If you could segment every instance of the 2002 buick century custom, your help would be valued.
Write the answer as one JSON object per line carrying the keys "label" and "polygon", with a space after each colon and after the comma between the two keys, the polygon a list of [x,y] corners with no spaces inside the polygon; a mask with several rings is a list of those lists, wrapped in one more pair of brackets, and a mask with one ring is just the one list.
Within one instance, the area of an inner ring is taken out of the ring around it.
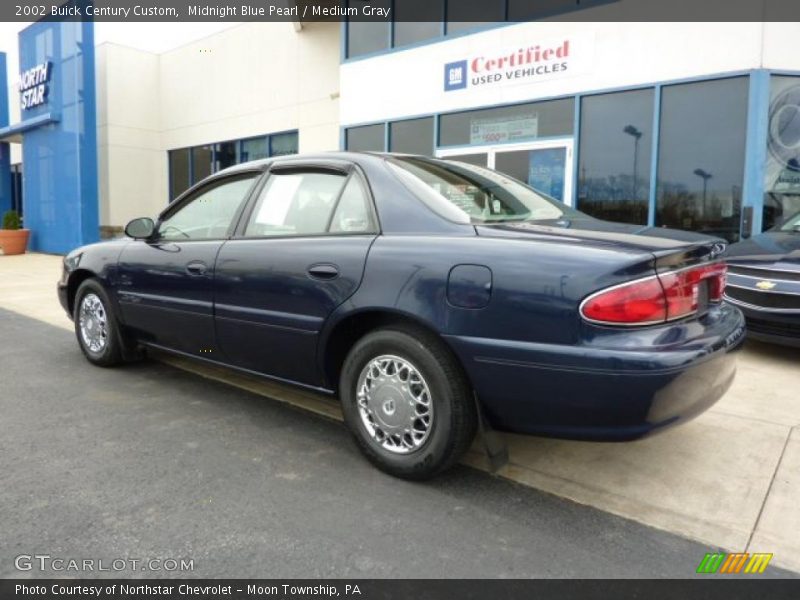
{"label": "2002 buick century custom", "polygon": [[500,173],[468,164],[405,155],[335,153],[279,158],[240,165],[213,175],[170,204],[155,223],[146,217],[129,223],[126,238],[78,248],[66,257],[58,296],[74,322],[79,345],[90,362],[106,367],[137,356],[140,347],[156,347],[339,395],[348,426],[368,459],[387,472],[412,479],[430,476],[453,464],[470,445],[480,415],[499,430],[590,440],[631,440],[697,415],[724,394],[735,374],[734,356],[745,334],[741,311],[722,302],[726,267],[717,257],[726,249],[723,241],[685,232],[608,223],[588,217]]}

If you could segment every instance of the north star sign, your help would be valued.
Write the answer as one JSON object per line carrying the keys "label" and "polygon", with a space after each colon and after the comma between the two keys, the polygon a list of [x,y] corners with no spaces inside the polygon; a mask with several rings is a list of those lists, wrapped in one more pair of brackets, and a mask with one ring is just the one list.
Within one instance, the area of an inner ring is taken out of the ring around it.
{"label": "north star sign", "polygon": [[551,45],[537,44],[494,55],[482,55],[445,64],[444,73],[444,91],[447,92],[471,87],[507,83],[523,83],[531,79],[538,79],[566,73],[570,68],[570,40],[566,39]]}
{"label": "north star sign", "polygon": [[50,62],[46,61],[27,70],[22,72],[19,79],[19,89],[21,98],[21,110],[28,110],[46,103],[49,90],[49,84],[51,76],[52,66]]}

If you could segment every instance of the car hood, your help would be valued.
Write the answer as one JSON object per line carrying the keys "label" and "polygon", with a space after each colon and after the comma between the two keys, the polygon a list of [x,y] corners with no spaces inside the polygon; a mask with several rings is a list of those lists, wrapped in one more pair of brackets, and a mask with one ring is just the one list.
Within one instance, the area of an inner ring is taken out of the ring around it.
{"label": "car hood", "polygon": [[764,233],[754,236],[750,239],[730,245],[725,257],[732,263],[754,265],[781,265],[781,267],[800,272],[800,233],[794,232],[782,232],[777,231]]}
{"label": "car hood", "polygon": [[692,247],[706,246],[713,256],[721,254],[727,246],[725,240],[692,232],[672,229],[609,222],[589,217],[566,217],[557,220],[547,221],[503,223],[488,225],[477,225],[476,230],[479,236],[500,237],[509,237],[521,239],[542,239],[594,246],[614,247],[639,252],[649,252],[657,256],[663,256]]}

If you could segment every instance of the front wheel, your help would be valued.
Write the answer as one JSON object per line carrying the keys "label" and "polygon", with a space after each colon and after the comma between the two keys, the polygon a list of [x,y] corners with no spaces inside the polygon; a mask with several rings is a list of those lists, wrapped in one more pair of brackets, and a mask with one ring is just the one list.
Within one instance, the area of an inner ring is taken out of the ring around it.
{"label": "front wheel", "polygon": [[340,394],[345,420],[361,450],[372,463],[389,474],[408,479],[426,479],[448,468],[462,456],[474,438],[477,422],[476,411],[470,388],[455,357],[441,341],[427,332],[408,329],[388,328],[371,332],[356,343],[344,363],[340,381]]}
{"label": "front wheel", "polygon": [[85,280],[79,287],[75,297],[73,319],[77,338],[82,351],[88,360],[93,364],[105,367],[117,365],[122,362],[122,350],[117,322],[113,312],[113,308],[107,293],[100,282],[93,278]]}

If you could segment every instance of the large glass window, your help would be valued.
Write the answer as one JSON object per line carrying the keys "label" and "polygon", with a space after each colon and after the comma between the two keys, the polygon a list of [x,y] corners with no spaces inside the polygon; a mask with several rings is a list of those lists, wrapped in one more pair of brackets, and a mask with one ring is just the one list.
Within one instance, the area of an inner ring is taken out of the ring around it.
{"label": "large glass window", "polygon": [[769,113],[768,147],[763,215],[763,228],[768,229],[781,224],[794,215],[800,213],[800,78],[796,77],[775,76],[771,78],[771,97]]}
{"label": "large glass window", "polygon": [[203,190],[179,209],[165,218],[159,225],[159,238],[165,240],[181,241],[203,239],[219,239],[226,236],[237,210],[242,203],[256,176],[253,174],[233,179],[229,179]]}
{"label": "large glass window", "polygon": [[192,162],[193,184],[209,176],[213,171],[212,157],[213,155],[211,145],[205,145],[193,148],[191,152]]}
{"label": "large glass window", "polygon": [[269,138],[265,136],[253,138],[242,140],[241,145],[241,152],[240,157],[242,162],[245,162],[262,159],[269,157]]}
{"label": "large glass window", "polygon": [[215,172],[234,165],[240,162],[238,154],[238,142],[223,142],[214,145],[214,170]]}
{"label": "large glass window", "polygon": [[394,46],[402,46],[417,43],[436,38],[442,35],[442,21],[444,17],[444,0],[404,0],[394,3]]}
{"label": "large glass window", "polygon": [[[390,47],[390,34],[391,20],[384,21],[349,21],[347,25],[347,54],[350,58],[387,49]],[[373,0],[370,4],[376,7],[391,9],[392,0]],[[364,5],[363,0],[351,0],[346,4],[360,11]]]}
{"label": "large glass window", "polygon": [[731,241],[738,241],[743,178],[748,91],[748,78],[735,78],[667,86],[662,89],[659,149],[656,225],[696,231],[723,237]]}
{"label": "large glass window", "polygon": [[298,153],[298,136],[297,132],[293,132],[289,133],[281,134],[270,136],[270,156],[278,156],[289,155]]}
{"label": "large glass window", "polygon": [[347,129],[345,135],[345,146],[348,151],[385,151],[385,131],[383,123],[375,125],[371,125],[355,127]]}
{"label": "large glass window", "polygon": [[506,11],[505,0],[447,0],[447,18],[446,33],[451,34],[456,33],[494,22],[505,22]]}
{"label": "large glass window", "polygon": [[183,149],[173,150],[168,152],[169,164],[170,199],[175,199],[184,191],[189,188],[191,184],[190,163],[190,150],[185,148]]}
{"label": "large glass window", "polygon": [[571,135],[573,131],[574,117],[574,98],[563,99],[444,115],[439,120],[439,143],[443,146],[491,144],[534,140],[541,137]]}
{"label": "large glass window", "polygon": [[425,155],[432,156],[434,149],[433,131],[434,127],[433,122],[433,117],[416,119],[401,121],[390,123],[390,151],[395,152]]}
{"label": "large glass window", "polygon": [[648,89],[584,97],[581,102],[581,118],[578,175],[578,209],[603,220],[647,224],[650,179],[654,93],[653,89]]}

